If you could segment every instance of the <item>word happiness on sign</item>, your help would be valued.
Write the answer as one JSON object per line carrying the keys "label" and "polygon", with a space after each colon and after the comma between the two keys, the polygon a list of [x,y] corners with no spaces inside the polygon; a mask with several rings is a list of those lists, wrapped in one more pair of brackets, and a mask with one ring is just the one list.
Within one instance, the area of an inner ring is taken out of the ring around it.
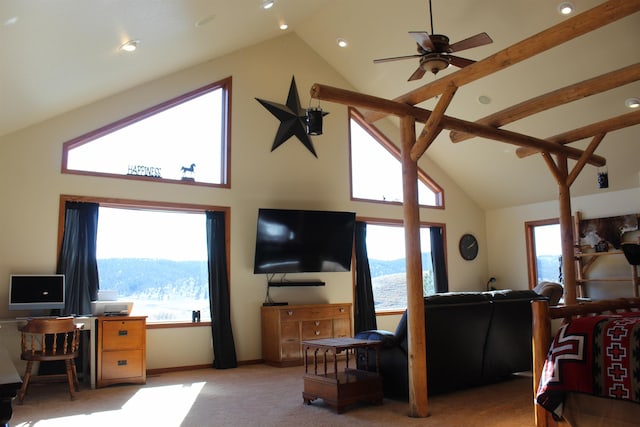
{"label": "word happiness on sign", "polygon": [[157,178],[161,178],[161,167],[155,167],[140,165],[128,165],[127,175],[144,176]]}

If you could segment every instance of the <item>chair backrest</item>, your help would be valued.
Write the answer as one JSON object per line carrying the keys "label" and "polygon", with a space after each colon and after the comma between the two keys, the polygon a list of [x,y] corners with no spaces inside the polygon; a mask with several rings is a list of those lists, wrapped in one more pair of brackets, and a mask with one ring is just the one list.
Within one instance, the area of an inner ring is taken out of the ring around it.
{"label": "chair backrest", "polygon": [[21,329],[22,335],[22,351],[23,357],[54,357],[77,356],[79,344],[79,334],[80,328],[73,323],[73,318],[69,317],[68,318],[32,319]]}
{"label": "chair backrest", "polygon": [[532,290],[540,295],[547,297],[549,300],[549,306],[556,306],[559,302],[563,295],[564,289],[562,285],[558,283],[552,282],[542,281]]}

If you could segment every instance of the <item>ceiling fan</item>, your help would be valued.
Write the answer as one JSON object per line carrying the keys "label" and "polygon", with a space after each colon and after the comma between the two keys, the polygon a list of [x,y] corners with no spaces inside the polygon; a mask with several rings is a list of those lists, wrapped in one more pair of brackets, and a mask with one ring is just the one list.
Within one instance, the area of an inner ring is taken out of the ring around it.
{"label": "ceiling fan", "polygon": [[419,66],[409,78],[408,81],[418,80],[423,77],[427,71],[431,72],[435,75],[440,71],[452,65],[462,68],[474,63],[475,61],[450,54],[452,53],[492,43],[494,41],[484,32],[452,44],[449,44],[449,39],[446,35],[438,34],[434,34],[433,27],[433,20],[431,0],[429,0],[429,10],[431,25],[431,36],[425,31],[410,31],[409,34],[416,40],[417,46],[418,54],[378,59],[372,61],[375,63],[387,62],[411,58],[420,58]]}

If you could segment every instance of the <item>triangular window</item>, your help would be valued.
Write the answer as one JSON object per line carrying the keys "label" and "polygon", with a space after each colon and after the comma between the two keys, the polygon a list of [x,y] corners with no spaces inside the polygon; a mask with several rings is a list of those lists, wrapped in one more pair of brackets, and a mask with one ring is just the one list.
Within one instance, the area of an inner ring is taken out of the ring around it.
{"label": "triangular window", "polygon": [[[351,198],[355,200],[368,200],[391,203],[402,203],[403,199],[402,172],[399,149],[371,125],[367,124],[357,112],[350,109]],[[425,173],[419,168],[418,173],[418,198],[420,206],[443,207],[443,190]]]}
{"label": "triangular window", "polygon": [[117,177],[216,186],[229,186],[228,163],[229,143],[228,139],[229,105],[231,78],[211,84],[115,122],[65,143],[63,147],[63,173]]}

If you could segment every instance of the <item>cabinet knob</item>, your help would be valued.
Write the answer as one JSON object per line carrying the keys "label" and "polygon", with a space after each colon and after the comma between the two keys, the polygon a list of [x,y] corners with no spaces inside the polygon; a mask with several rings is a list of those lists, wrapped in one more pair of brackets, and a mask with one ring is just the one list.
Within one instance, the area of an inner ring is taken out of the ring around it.
{"label": "cabinet knob", "polygon": [[315,323],[315,326],[319,326],[320,324],[320,322],[318,321],[313,322]]}
{"label": "cabinet knob", "polygon": [[293,313],[293,311],[289,310],[288,312],[287,310],[287,313],[290,317]]}
{"label": "cabinet knob", "polygon": [[345,309],[342,307],[340,307],[339,310],[341,313],[344,313]]}
{"label": "cabinet knob", "polygon": [[316,337],[318,335],[320,335],[320,331],[317,331],[316,329],[315,333]]}

